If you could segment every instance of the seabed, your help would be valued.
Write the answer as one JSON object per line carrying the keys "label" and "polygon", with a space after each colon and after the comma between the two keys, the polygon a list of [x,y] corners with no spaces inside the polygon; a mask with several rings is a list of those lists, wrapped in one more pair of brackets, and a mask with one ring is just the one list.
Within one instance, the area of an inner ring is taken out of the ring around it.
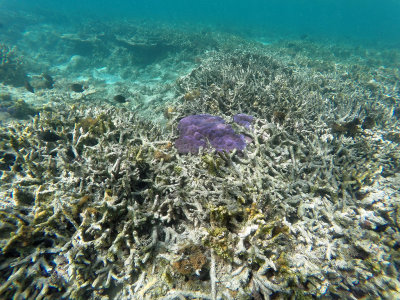
{"label": "seabed", "polygon": [[[170,25],[126,22],[88,23],[78,28],[62,28],[36,23],[28,24],[21,40],[11,38],[13,29],[2,28],[0,51],[0,299],[393,299],[400,299],[400,194],[400,98],[399,73],[400,53],[395,49],[364,48],[347,43],[329,43],[308,38],[260,41],[217,31],[189,28],[177,29]],[[209,114],[222,117],[237,133],[247,137],[248,144],[243,151],[221,152],[204,149],[196,154],[179,154],[174,143],[179,136],[178,121],[193,114]],[[251,126],[240,126],[231,120],[238,112],[254,116]]]}

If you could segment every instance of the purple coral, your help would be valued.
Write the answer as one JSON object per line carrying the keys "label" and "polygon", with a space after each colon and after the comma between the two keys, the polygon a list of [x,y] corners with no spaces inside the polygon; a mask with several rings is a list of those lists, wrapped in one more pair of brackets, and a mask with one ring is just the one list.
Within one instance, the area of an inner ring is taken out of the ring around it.
{"label": "purple coral", "polygon": [[241,135],[236,134],[231,126],[225,123],[225,122],[221,117],[204,114],[199,115],[193,115],[185,117],[179,122],[178,127],[180,135],[178,139],[175,142],[175,146],[179,153],[191,153],[195,154],[199,152],[200,146],[204,149],[209,149],[211,147],[218,151],[231,151],[235,149],[242,150],[245,148],[246,144],[245,138]]}
{"label": "purple coral", "polygon": [[253,116],[245,114],[238,114],[232,117],[234,122],[247,128],[250,128],[250,126],[254,118]]}

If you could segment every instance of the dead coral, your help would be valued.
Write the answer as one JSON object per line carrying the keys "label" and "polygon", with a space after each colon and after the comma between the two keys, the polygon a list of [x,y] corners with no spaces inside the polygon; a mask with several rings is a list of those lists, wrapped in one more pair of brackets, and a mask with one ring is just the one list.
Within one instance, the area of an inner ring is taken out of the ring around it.
{"label": "dead coral", "polygon": [[[19,165],[18,170],[5,168],[2,172],[2,178],[8,177],[1,192],[3,206],[1,228],[5,238],[1,240],[2,248],[0,255],[1,267],[3,271],[1,293],[4,297],[21,294],[26,298],[52,297],[61,298],[78,298],[91,291],[87,287],[88,282],[95,287],[101,284],[103,291],[110,286],[111,274],[121,278],[133,276],[140,266],[148,260],[148,253],[155,245],[157,238],[156,226],[148,232],[149,214],[138,210],[138,206],[150,195],[147,191],[152,172],[147,163],[141,159],[141,152],[150,145],[136,135],[147,127],[139,121],[131,129],[137,132],[128,140],[129,132],[116,132],[110,126],[103,128],[101,142],[94,145],[86,142],[98,132],[92,132],[88,126],[79,126],[74,120],[89,118],[94,121],[96,115],[100,115],[102,122],[120,123],[127,122],[135,124],[131,117],[125,116],[111,121],[112,111],[88,111],[75,109],[69,119],[53,113],[43,113],[32,122],[4,130],[8,140],[13,141],[13,147],[4,149],[17,156],[14,163]],[[124,134],[126,143],[118,149],[111,145],[118,139],[124,140]],[[133,262],[124,275],[120,274],[126,260]],[[63,127],[52,127],[58,118],[64,119]],[[106,150],[101,156],[94,148]],[[56,138],[58,143],[48,143]],[[14,190],[12,194],[6,193],[9,189]],[[68,138],[59,140],[60,135]],[[11,285],[15,280],[20,283]],[[35,136],[43,137],[38,140]],[[67,265],[61,261],[68,261]],[[51,289],[55,285],[58,289]]]}
{"label": "dead coral", "polygon": [[[281,123],[300,118],[312,120],[324,119],[328,123],[336,123],[340,125],[346,120],[364,119],[375,120],[376,126],[393,126],[396,122],[393,118],[394,103],[388,105],[384,100],[376,101],[376,99],[386,99],[388,92],[392,94],[391,89],[395,91],[399,88],[394,81],[387,82],[388,86],[380,84],[378,89],[372,94],[360,83],[360,79],[366,86],[370,78],[359,78],[355,80],[343,80],[340,72],[346,72],[355,66],[344,64],[337,64],[333,61],[328,61],[334,68],[314,69],[310,57],[296,56],[296,60],[284,53],[280,53],[280,58],[277,58],[274,51],[251,47],[228,52],[221,51],[214,52],[202,61],[202,64],[187,75],[182,77],[177,82],[183,99],[188,98],[193,100],[185,103],[183,115],[203,113],[233,115],[239,112],[245,113]],[[379,73],[379,81],[395,76],[392,69],[381,69]],[[363,69],[354,72],[361,76],[374,71],[363,65]],[[330,55],[314,45],[310,44],[306,47],[314,47],[316,51],[321,50],[321,55]],[[197,97],[191,97],[195,90]]]}
{"label": "dead coral", "polygon": [[[181,298],[221,299],[282,298],[354,298],[368,296],[375,298],[396,298],[399,290],[398,272],[399,208],[399,147],[386,132],[397,133],[397,121],[391,106],[383,106],[380,100],[372,101],[369,95],[331,62],[305,69],[258,52],[254,54],[246,50],[235,57],[231,54],[211,52],[201,67],[179,81],[182,95],[196,88],[201,90],[200,97],[177,105],[167,130],[141,120],[133,113],[109,107],[62,107],[52,112],[44,112],[23,124],[14,123],[1,128],[0,153],[1,158],[0,217],[0,295],[4,298],[172,299]],[[245,110],[258,114],[250,129],[241,129],[253,140],[243,152],[180,156],[172,145],[176,135],[177,118],[202,110],[231,116]],[[352,136],[332,133],[331,122],[342,125],[356,118],[365,119],[367,114],[376,120],[376,126],[370,129],[356,127],[361,132]],[[385,85],[379,84],[373,95],[379,95]],[[287,48],[301,54],[302,49],[294,45]],[[284,112],[285,116],[274,116],[274,112]],[[391,90],[397,91],[394,82]]]}

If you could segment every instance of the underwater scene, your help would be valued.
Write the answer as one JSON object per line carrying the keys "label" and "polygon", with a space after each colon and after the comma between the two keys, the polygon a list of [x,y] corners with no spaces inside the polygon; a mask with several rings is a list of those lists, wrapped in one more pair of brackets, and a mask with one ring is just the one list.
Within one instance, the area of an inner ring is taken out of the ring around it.
{"label": "underwater scene", "polygon": [[400,299],[400,1],[273,0],[221,1],[199,0],[96,1],[0,0],[0,299],[133,299],[196,300],[339,299]]}

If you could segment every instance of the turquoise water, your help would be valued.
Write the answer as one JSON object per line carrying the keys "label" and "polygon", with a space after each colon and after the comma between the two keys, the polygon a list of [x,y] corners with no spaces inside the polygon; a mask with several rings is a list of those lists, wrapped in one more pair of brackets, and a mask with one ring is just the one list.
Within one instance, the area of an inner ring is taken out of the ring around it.
{"label": "turquoise water", "polygon": [[326,38],[353,39],[361,39],[371,42],[379,40],[399,45],[400,41],[400,2],[393,0],[382,1],[368,0],[363,1],[329,0],[314,0],[310,1],[302,0],[281,1],[277,0],[269,1],[265,0],[233,1],[208,1],[204,0],[194,1],[175,0],[125,1],[77,1],[41,1],[1,1],[0,8],[22,10],[34,13],[39,13],[55,22],[76,22],[90,18],[99,20],[129,18],[140,18],[187,23],[200,23],[204,25],[216,26],[228,30],[241,30],[251,34],[264,33],[279,35],[308,35]]}

